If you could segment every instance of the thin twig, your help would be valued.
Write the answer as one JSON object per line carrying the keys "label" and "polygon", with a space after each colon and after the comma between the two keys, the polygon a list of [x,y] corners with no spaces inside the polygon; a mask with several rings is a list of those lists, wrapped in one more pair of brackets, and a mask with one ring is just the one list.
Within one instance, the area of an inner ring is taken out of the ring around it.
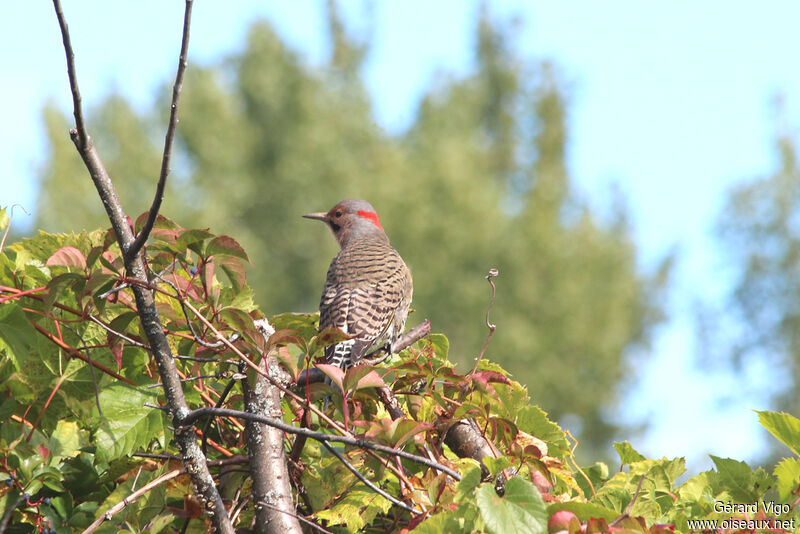
{"label": "thin twig", "polygon": [[[216,408],[220,408],[225,401],[230,392],[238,380],[246,377],[240,373],[237,376],[230,380],[224,389],[220,397],[215,405]],[[203,438],[201,446],[201,449],[205,455],[207,451],[208,438],[207,433],[211,423],[215,419],[211,416],[206,422],[202,430]],[[222,434],[221,429],[219,434]]]}
{"label": "thin twig", "polygon": [[[105,299],[109,296],[124,289],[131,287],[131,284],[125,282],[97,296],[101,300]],[[170,271],[177,262],[177,259],[174,259],[171,263],[164,268],[159,274],[162,275],[167,272]]]}
{"label": "thin twig", "polygon": [[89,534],[95,530],[105,522],[110,520],[119,512],[152,489],[187,472],[185,467],[183,468],[171,471],[153,480],[139,489],[132,493],[100,516],[88,527],[81,534]]}
{"label": "thin twig", "polygon": [[[333,534],[332,532],[298,514],[291,514],[297,519],[304,523],[310,527],[325,534]],[[282,510],[264,501],[258,501],[258,504],[267,508],[283,513],[289,513],[284,510]]]}
{"label": "thin twig", "polygon": [[[176,359],[188,361],[193,361],[205,363],[220,363],[220,360],[217,358],[209,358],[193,356],[181,355],[176,355],[173,356]],[[238,363],[236,362],[228,361],[225,363]]]}
{"label": "thin twig", "polygon": [[59,339],[40,325],[34,321],[29,321],[31,325],[48,339],[69,353],[71,356],[76,357],[93,366],[105,373],[119,380],[121,380],[131,385],[135,385],[135,383],[129,379],[93,360],[76,349],[70,346]]}
{"label": "thin twig", "polygon": [[15,510],[25,502],[26,502],[28,498],[27,494],[23,492],[18,497],[14,502],[10,504],[5,513],[0,521],[0,534],[4,533],[9,525],[12,517]]}
{"label": "thin twig", "polygon": [[162,203],[167,177],[170,171],[170,163],[173,141],[178,121],[178,109],[184,74],[186,70],[191,19],[192,0],[186,0],[186,6],[184,16],[181,50],[173,90],[169,121],[166,133],[160,174],[156,192],[146,221],[141,231],[129,248],[124,252],[129,258],[135,256],[147,240],[153,227]]}
{"label": "thin twig", "polygon": [[6,228],[0,241],[0,254],[3,251],[6,239],[10,231],[11,225],[13,218],[13,214],[14,208],[18,207],[24,211],[28,215],[30,215],[21,204],[15,203],[10,207],[10,211],[8,220]]}
{"label": "thin twig", "polygon": [[492,268],[485,277],[490,284],[492,289],[492,295],[486,311],[486,325],[489,331],[487,337],[471,371],[468,376],[473,375],[477,370],[479,363],[484,355],[497,326],[489,321],[489,315],[495,299],[496,292],[496,288],[492,278],[493,278],[499,275],[499,270]]}
{"label": "thin twig", "polygon": [[133,339],[120,332],[116,331],[92,315],[88,315],[87,318],[108,332],[126,341],[130,344],[134,346],[148,350],[150,349],[149,346]]}
{"label": "thin twig", "polygon": [[[191,376],[186,378],[179,379],[181,383],[186,383],[199,380],[215,378],[218,379],[224,378],[228,378],[230,373],[226,371],[221,371],[215,374]],[[151,384],[145,387],[149,389],[162,387],[164,385],[160,383]],[[230,377],[235,380],[241,377],[234,375]]]}
{"label": "thin twig", "polygon": [[625,518],[630,517],[631,512],[636,501],[641,491],[642,486],[645,478],[645,474],[642,474],[639,481],[637,488],[629,504],[626,508],[625,512],[622,514],[609,524],[609,527],[614,527]]}
{"label": "thin twig", "polygon": [[588,476],[579,465],[575,459],[574,453],[579,443],[577,439],[573,436],[569,430],[565,429],[564,431],[565,435],[572,439],[575,443],[571,450],[569,454],[564,457],[571,462],[576,471],[580,473],[583,477],[587,483],[592,493],[592,497],[593,499],[597,497],[596,491],[593,484],[591,480]]}
{"label": "thin twig", "polygon": [[81,147],[87,147],[88,137],[86,130],[82,111],[80,90],[79,89],[73,51],[68,27],[59,0],[53,0],[54,6],[61,31],[64,49],[66,55],[68,75],[73,101],[73,111],[76,123],[76,128]]}
{"label": "thin twig", "polygon": [[159,273],[154,273],[157,278],[171,287],[175,292],[175,297],[180,305],[190,331],[195,341],[196,342],[205,348],[214,349],[222,347],[224,343],[220,341],[212,343],[204,340],[197,334],[191,321],[188,315],[188,312],[186,308],[187,304],[183,296],[177,286]]}
{"label": "thin twig", "polygon": [[224,416],[256,421],[279,429],[288,433],[303,435],[320,442],[338,442],[366,449],[370,449],[388,454],[402,457],[427,466],[449,475],[456,480],[460,480],[461,476],[455,471],[442,464],[432,461],[427,458],[398,449],[376,443],[363,439],[313,431],[305,428],[296,427],[285,423],[280,420],[273,418],[236,410],[204,407],[189,412],[182,421],[184,425],[191,425],[200,418],[210,415]]}
{"label": "thin twig", "polygon": [[423,513],[408,505],[392,496],[380,488],[358,471],[343,455],[327,442],[323,440],[322,445],[341,462],[352,473],[363,483],[371,489],[394,504],[406,510],[415,514]]}

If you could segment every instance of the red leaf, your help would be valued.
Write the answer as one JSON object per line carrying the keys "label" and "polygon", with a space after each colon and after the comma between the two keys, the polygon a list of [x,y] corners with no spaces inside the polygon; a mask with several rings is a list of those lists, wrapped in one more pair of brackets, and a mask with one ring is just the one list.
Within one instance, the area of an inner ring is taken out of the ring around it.
{"label": "red leaf", "polygon": [[343,383],[344,375],[344,371],[337,366],[329,364],[317,364],[317,367],[330,378],[333,383],[338,386],[341,391],[344,391]]}
{"label": "red leaf", "polygon": [[295,344],[295,345],[299,344],[296,330],[288,329],[282,329],[274,332],[269,338],[267,344],[267,350],[271,350],[274,347],[280,345]]}
{"label": "red leaf", "polygon": [[76,267],[82,269],[86,269],[86,260],[82,252],[76,248],[71,246],[65,246],[56,251],[46,262],[46,266],[57,265],[61,265],[71,267]]}
{"label": "red leaf", "polygon": [[208,256],[215,255],[224,255],[238,257],[250,263],[250,260],[247,254],[238,242],[230,236],[221,235],[216,237],[209,242],[206,247],[206,253]]}
{"label": "red leaf", "polygon": [[604,518],[590,518],[587,522],[586,528],[586,532],[590,534],[595,533],[605,533],[609,532],[609,528]]}
{"label": "red leaf", "polygon": [[487,384],[491,382],[506,384],[510,383],[507,377],[501,373],[494,371],[490,371],[486,370],[477,372],[472,375],[472,379],[477,382],[485,386]]}
{"label": "red leaf", "polygon": [[[158,213],[154,222],[154,229],[159,229],[180,230],[181,228],[179,225],[170,219]],[[137,233],[140,232],[149,215],[149,211],[145,211],[136,218],[135,229]]]}
{"label": "red leaf", "polygon": [[108,341],[110,350],[118,366],[118,371],[122,371],[122,359],[124,347],[124,341],[120,337],[113,334],[109,332],[107,336],[107,341]]}
{"label": "red leaf", "polygon": [[370,365],[358,365],[347,370],[343,381],[344,387],[344,391],[355,391],[366,388],[375,387],[375,388],[385,386],[385,382],[381,378],[373,369]]}

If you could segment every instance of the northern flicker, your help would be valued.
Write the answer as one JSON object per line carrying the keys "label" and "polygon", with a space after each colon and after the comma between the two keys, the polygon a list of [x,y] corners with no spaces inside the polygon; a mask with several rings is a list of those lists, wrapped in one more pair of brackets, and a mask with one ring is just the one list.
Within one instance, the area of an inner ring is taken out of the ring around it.
{"label": "northern flicker", "polygon": [[321,299],[319,330],[334,328],[355,337],[327,347],[325,353],[327,363],[346,369],[357,364],[359,360],[375,349],[386,346],[390,349],[392,344],[403,331],[412,297],[412,278],[409,270],[397,251],[393,249],[373,207],[365,200],[343,200],[326,213],[310,213],[303,217],[324,221],[332,231],[341,249],[331,262]]}

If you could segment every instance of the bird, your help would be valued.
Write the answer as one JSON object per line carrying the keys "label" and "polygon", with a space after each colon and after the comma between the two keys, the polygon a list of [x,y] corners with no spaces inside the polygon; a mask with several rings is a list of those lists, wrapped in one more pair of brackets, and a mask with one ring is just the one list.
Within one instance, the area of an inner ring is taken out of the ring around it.
{"label": "bird", "polygon": [[376,212],[370,203],[364,200],[350,199],[339,202],[327,212],[306,214],[302,217],[323,221],[330,228],[340,247],[340,252],[331,260],[319,306],[319,332],[332,327],[352,337],[325,348],[325,361],[344,370],[355,365],[368,354],[382,347],[391,352],[391,346],[403,331],[412,299],[413,285],[410,271],[398,252],[393,248]]}

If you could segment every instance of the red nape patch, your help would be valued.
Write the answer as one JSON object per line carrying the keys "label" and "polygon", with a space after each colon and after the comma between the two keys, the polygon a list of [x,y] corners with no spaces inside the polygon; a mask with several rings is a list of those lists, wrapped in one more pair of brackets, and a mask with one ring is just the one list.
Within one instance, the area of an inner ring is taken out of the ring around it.
{"label": "red nape patch", "polygon": [[379,220],[377,213],[373,212],[361,211],[357,211],[357,215],[368,220],[369,220],[379,228],[383,230],[382,226]]}

